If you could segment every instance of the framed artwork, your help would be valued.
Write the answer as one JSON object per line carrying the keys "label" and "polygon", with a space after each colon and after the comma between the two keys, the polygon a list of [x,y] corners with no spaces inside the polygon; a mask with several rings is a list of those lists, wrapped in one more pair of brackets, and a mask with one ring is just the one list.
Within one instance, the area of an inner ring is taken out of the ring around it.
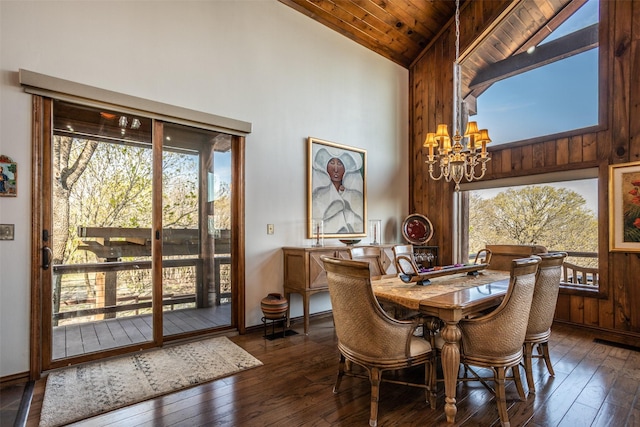
{"label": "framed artwork", "polygon": [[366,206],[366,150],[308,137],[308,177],[307,206],[308,218],[307,237],[311,239],[317,237],[318,224],[322,224],[322,233],[324,238],[341,238],[362,237],[366,236],[367,213]]}
{"label": "framed artwork", "polygon": [[8,157],[4,155],[0,155],[0,196],[5,197],[17,197],[17,164]]}
{"label": "framed artwork", "polygon": [[640,252],[640,161],[622,164],[609,165],[609,211],[610,233],[610,251],[627,252]]}

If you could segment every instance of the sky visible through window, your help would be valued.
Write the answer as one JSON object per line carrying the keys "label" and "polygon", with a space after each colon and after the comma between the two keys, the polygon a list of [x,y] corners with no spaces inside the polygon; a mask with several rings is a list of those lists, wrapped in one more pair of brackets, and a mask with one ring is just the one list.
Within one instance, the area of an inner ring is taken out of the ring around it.
{"label": "sky visible through window", "polygon": [[[598,124],[598,49],[592,49],[588,51],[495,83],[477,98],[477,114],[469,118],[478,122],[480,127],[488,129],[493,144],[501,144],[591,126]],[[542,44],[598,22],[598,0],[590,0],[540,44]]]}
{"label": "sky visible through window", "polygon": [[[479,127],[488,129],[493,145],[517,141],[597,125],[598,121],[598,48],[574,56],[498,82],[493,85],[477,98],[477,114],[469,118],[478,122]],[[599,22],[599,0],[589,0],[540,44],[543,44]],[[590,179],[552,184],[540,184],[567,188],[577,192],[585,198],[587,207],[597,214],[597,179]],[[473,192],[484,198],[492,198],[505,188],[481,190]]]}

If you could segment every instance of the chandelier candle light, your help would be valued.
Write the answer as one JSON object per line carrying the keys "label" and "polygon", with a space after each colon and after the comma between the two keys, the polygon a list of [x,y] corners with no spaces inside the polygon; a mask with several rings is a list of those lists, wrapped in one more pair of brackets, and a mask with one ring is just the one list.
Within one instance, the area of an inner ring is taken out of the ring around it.
{"label": "chandelier candle light", "polygon": [[[463,177],[468,181],[478,180],[485,176],[486,170],[486,163],[490,160],[486,148],[487,143],[491,142],[487,129],[479,130],[476,121],[469,121],[464,135],[460,134],[462,119],[461,78],[460,74],[459,53],[460,24],[459,19],[459,0],[456,0],[455,26],[456,30],[456,58],[453,65],[454,99],[453,106],[454,128],[454,137],[449,136],[447,124],[439,124],[435,133],[428,133],[423,146],[429,149],[426,162],[429,166],[429,175],[434,180],[439,180],[443,178],[449,183],[452,179],[455,183],[455,192],[460,190],[459,184]],[[434,166],[438,162],[440,171],[438,177],[434,176]],[[476,167],[479,163],[481,167],[480,175],[476,175]],[[453,145],[450,143],[453,138]],[[437,154],[434,152],[437,147]]]}

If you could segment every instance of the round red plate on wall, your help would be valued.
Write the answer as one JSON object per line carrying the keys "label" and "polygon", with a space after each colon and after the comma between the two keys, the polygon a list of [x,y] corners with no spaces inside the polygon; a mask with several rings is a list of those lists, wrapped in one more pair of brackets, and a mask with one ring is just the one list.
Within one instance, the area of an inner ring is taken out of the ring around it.
{"label": "round red plate on wall", "polygon": [[418,214],[411,214],[404,219],[402,226],[402,233],[404,238],[410,243],[417,245],[422,245],[428,241],[433,235],[433,227],[431,222],[426,216]]}

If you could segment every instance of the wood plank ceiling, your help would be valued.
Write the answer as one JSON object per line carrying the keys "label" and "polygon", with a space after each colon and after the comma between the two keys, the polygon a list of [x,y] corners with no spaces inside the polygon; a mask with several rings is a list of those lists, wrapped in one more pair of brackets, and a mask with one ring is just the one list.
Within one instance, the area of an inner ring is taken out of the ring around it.
{"label": "wood plank ceiling", "polygon": [[[455,1],[451,0],[278,0],[285,4],[371,50],[408,69],[421,53],[438,35],[443,29],[453,22],[455,13]],[[462,84],[464,97],[476,97],[495,81],[545,64],[592,47],[597,41],[597,28],[592,28],[573,38],[556,42],[555,46],[534,54],[525,53],[529,47],[536,46],[588,0],[514,0],[505,18],[491,29],[481,42],[475,44],[473,50],[463,58],[463,75]],[[460,0],[460,10],[471,0]]]}
{"label": "wood plank ceiling", "polygon": [[408,69],[413,61],[455,14],[455,2],[451,0],[278,0],[287,5],[398,64]]}

